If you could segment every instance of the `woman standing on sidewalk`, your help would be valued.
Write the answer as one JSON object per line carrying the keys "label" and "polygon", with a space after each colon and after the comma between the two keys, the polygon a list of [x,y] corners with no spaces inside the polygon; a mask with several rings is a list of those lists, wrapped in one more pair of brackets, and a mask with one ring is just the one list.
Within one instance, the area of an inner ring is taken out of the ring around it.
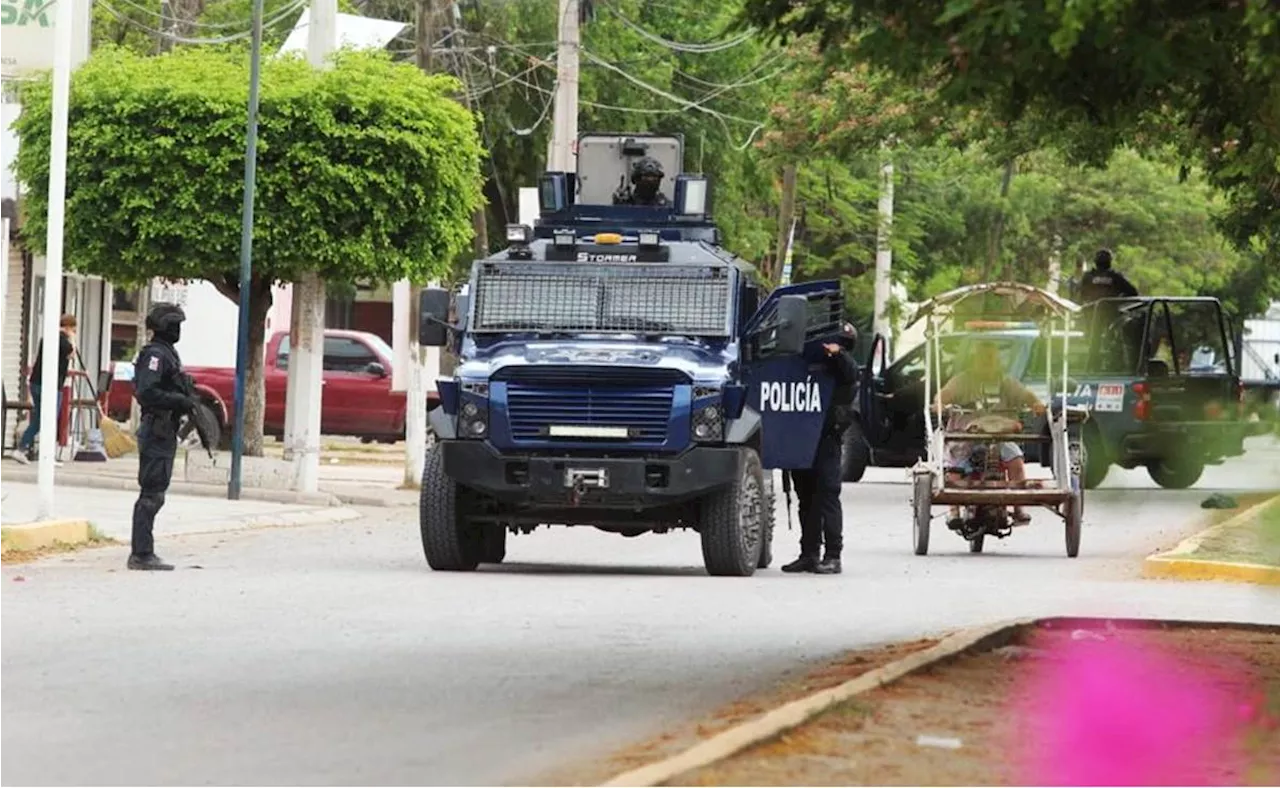
{"label": "woman standing on sidewalk", "polygon": [[[32,404],[30,423],[21,438],[17,447],[11,454],[12,458],[23,464],[28,464],[35,440],[41,430],[41,388],[43,361],[43,342],[36,358],[29,377],[29,388]],[[60,329],[58,363],[57,392],[61,393],[67,378],[70,358],[74,350],[73,341],[76,333],[77,323],[75,315],[65,314],[60,318]],[[55,394],[55,417],[53,421],[53,429],[57,429],[60,416],[60,397]]]}

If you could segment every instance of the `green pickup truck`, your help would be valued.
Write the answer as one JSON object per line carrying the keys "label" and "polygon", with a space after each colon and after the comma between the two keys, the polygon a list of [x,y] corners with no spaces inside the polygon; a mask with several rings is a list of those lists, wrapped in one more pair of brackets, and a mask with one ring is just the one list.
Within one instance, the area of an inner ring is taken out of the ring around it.
{"label": "green pickup truck", "polygon": [[[1085,430],[1085,487],[1098,487],[1113,464],[1126,468],[1146,467],[1153,480],[1164,488],[1184,488],[1195,484],[1207,465],[1242,454],[1247,425],[1240,415],[1242,394],[1229,326],[1216,298],[1155,298],[1106,299],[1082,308],[1069,339],[1060,333],[1050,341],[1035,323],[975,321],[942,341],[942,376],[949,377],[978,341],[996,343],[1007,373],[1031,388],[1047,404],[1060,398],[1060,380],[1055,374],[1051,394],[1046,382],[1046,363],[1057,365],[1065,349],[1069,354],[1068,403],[1091,411]],[[909,467],[925,454],[924,405],[924,347],[914,348],[890,365],[885,364],[884,339],[876,337],[865,367],[856,403],[857,418],[845,437],[843,476],[846,481],[859,481],[867,467]],[[1050,462],[1034,443],[1023,446],[1028,461]]]}

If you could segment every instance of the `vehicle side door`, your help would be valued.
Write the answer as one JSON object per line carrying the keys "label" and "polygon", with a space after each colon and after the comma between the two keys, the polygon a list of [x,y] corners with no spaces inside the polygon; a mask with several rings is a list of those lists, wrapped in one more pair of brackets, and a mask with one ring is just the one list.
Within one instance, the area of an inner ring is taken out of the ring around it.
{"label": "vehicle side door", "polygon": [[893,430],[890,410],[894,402],[887,392],[885,375],[887,370],[887,341],[883,335],[877,334],[873,341],[871,351],[864,366],[858,388],[858,407],[864,436],[868,444],[873,451],[883,448]]}
{"label": "vehicle side door", "polygon": [[376,435],[386,431],[379,423],[379,404],[388,401],[391,380],[380,358],[368,344],[357,337],[327,335],[324,340],[323,369],[325,388],[323,400],[322,433],[348,435]]}
{"label": "vehicle side door", "polygon": [[[840,330],[843,305],[838,281],[800,283],[777,288],[763,302],[744,330],[743,340],[750,345],[749,359],[744,366],[744,380],[747,386],[747,403],[761,418],[761,459],[765,468],[802,469],[811,467],[835,385],[825,363],[823,344],[835,340]],[[786,295],[803,295],[807,302],[804,348],[800,354],[782,352],[776,344],[778,299]]]}
{"label": "vehicle side door", "polygon": [[264,362],[265,401],[264,406],[264,433],[283,435],[286,410],[287,383],[290,354],[290,335],[284,332],[273,346],[268,342],[268,355]]}

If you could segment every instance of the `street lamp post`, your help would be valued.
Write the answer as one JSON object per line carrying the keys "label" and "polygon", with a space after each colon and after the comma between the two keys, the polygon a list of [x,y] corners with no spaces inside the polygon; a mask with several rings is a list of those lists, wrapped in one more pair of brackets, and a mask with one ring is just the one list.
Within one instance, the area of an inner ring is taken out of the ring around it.
{"label": "street lamp post", "polygon": [[242,223],[242,239],[239,293],[238,326],[232,459],[227,498],[234,500],[240,499],[245,416],[246,376],[249,350],[248,345],[252,267],[252,250],[256,172],[256,159],[262,32],[263,0],[253,0],[252,40]]}

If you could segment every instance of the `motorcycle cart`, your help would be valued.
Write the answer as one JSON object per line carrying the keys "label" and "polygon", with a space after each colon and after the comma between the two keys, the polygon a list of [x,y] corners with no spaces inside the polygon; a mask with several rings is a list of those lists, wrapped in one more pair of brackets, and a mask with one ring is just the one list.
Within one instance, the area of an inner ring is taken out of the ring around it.
{"label": "motorcycle cart", "polygon": [[[935,297],[918,308],[910,325],[925,320],[925,402],[926,456],[912,468],[914,519],[914,550],[917,555],[927,555],[934,507],[959,506],[960,517],[950,519],[947,507],[940,514],[949,529],[968,541],[970,552],[981,553],[987,537],[1006,538],[1016,529],[1010,510],[1012,506],[1041,506],[1062,518],[1067,557],[1077,557],[1080,545],[1084,499],[1082,475],[1082,428],[1089,415],[1086,409],[1068,406],[1068,351],[1073,317],[1080,309],[1072,302],[1033,286],[1014,283],[993,283],[960,288]],[[1042,416],[1034,411],[1015,411],[981,403],[972,408],[944,407],[937,402],[939,392],[954,370],[943,368],[943,339],[953,333],[957,317],[966,313],[1035,323],[1050,340],[1043,343],[1050,355],[1061,337],[1061,360],[1051,356],[1046,363],[1046,389],[1050,394]],[[1007,442],[1019,444],[1030,457],[1030,445],[1051,453],[1052,479],[1007,480],[999,446]]]}

